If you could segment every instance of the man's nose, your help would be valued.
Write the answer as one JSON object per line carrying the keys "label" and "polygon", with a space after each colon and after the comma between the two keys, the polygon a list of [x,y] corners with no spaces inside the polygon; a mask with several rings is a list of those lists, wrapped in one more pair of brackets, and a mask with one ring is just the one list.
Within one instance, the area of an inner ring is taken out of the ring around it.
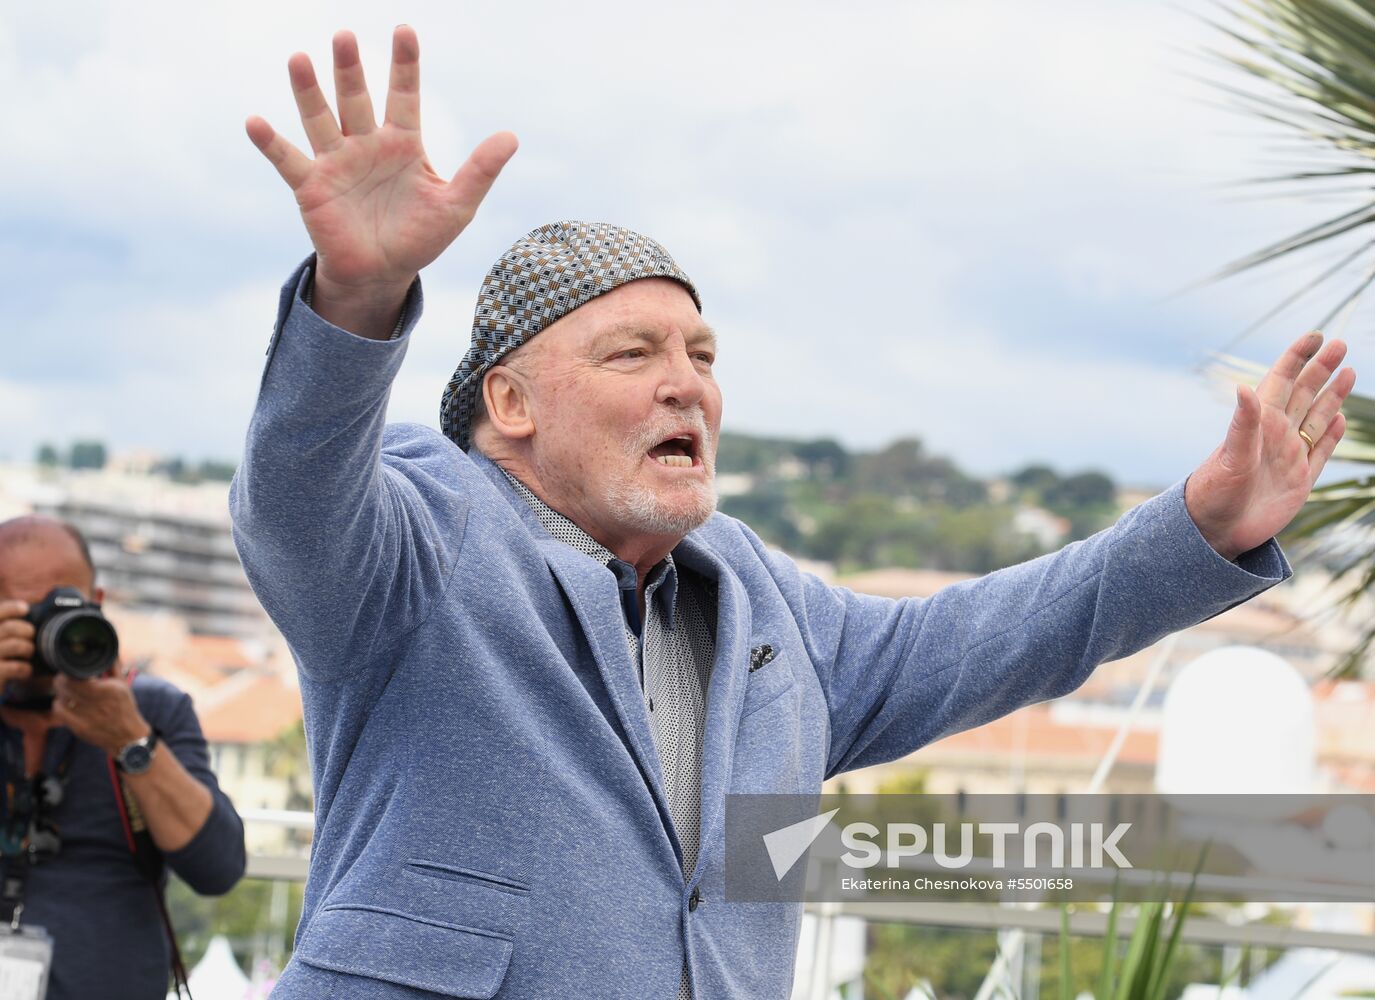
{"label": "man's nose", "polygon": [[669,352],[666,370],[658,388],[656,399],[662,403],[684,407],[696,405],[706,392],[706,381],[691,357],[686,351]]}

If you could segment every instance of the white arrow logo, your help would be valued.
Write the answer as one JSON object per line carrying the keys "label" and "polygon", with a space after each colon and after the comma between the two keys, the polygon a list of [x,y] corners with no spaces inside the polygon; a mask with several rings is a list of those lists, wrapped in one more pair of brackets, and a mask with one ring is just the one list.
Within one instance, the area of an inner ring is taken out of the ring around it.
{"label": "white arrow logo", "polygon": [[777,878],[780,882],[825,828],[840,808],[836,808],[828,812],[788,826],[762,836]]}

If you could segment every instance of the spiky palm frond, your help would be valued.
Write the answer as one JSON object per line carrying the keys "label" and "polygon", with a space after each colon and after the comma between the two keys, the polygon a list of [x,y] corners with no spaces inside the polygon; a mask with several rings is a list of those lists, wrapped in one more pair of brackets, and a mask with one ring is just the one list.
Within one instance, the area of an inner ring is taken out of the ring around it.
{"label": "spiky palm frond", "polygon": [[[1338,261],[1301,286],[1248,329],[1253,329],[1314,291],[1348,279],[1335,304],[1311,326],[1321,329],[1354,305],[1375,281],[1375,64],[1375,0],[1215,0],[1223,20],[1210,22],[1245,53],[1211,53],[1263,85],[1260,91],[1217,84],[1240,108],[1289,130],[1324,161],[1322,166],[1245,182],[1259,185],[1293,184],[1310,195],[1330,192],[1332,183],[1369,179],[1363,203],[1232,262],[1212,277],[1222,279],[1303,252],[1340,247]],[[1338,592],[1333,608],[1349,610],[1375,601],[1375,475],[1318,487],[1280,539],[1325,565]],[[1375,399],[1352,395],[1343,406],[1348,428],[1333,458],[1375,465]],[[1356,677],[1375,642],[1375,620],[1358,628],[1358,639],[1334,671],[1334,676]],[[1233,380],[1257,383],[1264,368],[1234,357],[1217,356],[1213,369]],[[1355,279],[1343,278],[1354,267]]]}
{"label": "spiky palm frond", "polygon": [[1221,279],[1298,253],[1343,245],[1338,262],[1307,282],[1252,326],[1251,330],[1320,287],[1331,287],[1336,276],[1353,268],[1358,272],[1336,303],[1313,326],[1324,328],[1375,284],[1375,154],[1375,0],[1215,0],[1221,17],[1208,22],[1234,44],[1235,51],[1209,50],[1212,56],[1263,84],[1259,91],[1212,80],[1214,86],[1242,110],[1292,132],[1308,152],[1319,155],[1321,166],[1239,182],[1258,185],[1296,184],[1296,190],[1315,196],[1333,193],[1332,182],[1369,181],[1356,190],[1365,195],[1360,204],[1227,264],[1211,277]]}

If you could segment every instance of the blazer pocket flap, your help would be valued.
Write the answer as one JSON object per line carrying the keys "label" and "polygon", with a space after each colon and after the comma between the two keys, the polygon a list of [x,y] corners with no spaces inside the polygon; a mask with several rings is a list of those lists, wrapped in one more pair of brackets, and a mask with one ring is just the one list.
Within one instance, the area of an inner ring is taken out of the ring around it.
{"label": "blazer pocket flap", "polygon": [[506,974],[512,953],[511,939],[484,930],[420,918],[384,908],[353,904],[327,905],[314,915],[296,951],[297,959],[320,968],[434,992],[449,997],[485,1000],[494,996]]}
{"label": "blazer pocket flap", "polygon": [[793,687],[796,679],[786,657],[782,656],[775,657],[771,656],[764,667],[753,671],[747,675],[746,691],[741,711],[742,719],[773,702],[786,691]]}

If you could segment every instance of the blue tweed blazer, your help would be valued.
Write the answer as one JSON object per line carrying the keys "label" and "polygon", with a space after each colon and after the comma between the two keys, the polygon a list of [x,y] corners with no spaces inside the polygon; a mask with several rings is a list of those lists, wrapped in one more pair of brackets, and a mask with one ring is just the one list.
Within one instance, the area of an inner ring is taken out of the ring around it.
{"label": "blue tweed blazer", "polygon": [[[886,600],[827,585],[764,544],[743,523],[718,513],[682,541],[673,556],[708,580],[718,602],[716,656],[707,696],[700,861],[685,881],[644,704],[623,636],[617,582],[604,567],[548,535],[493,463],[419,424],[385,425],[388,396],[421,306],[417,289],[397,340],[360,339],[322,321],[299,298],[309,261],[286,284],[242,464],[230,490],[235,540],[254,590],[291,645],[299,669],[316,797],[316,837],[295,952],[274,998],[673,998],[685,955],[699,1000],[788,996],[802,911],[799,905],[724,901],[723,812],[726,793],[815,792],[827,776],[903,756],[940,737],[1075,689],[1100,662],[1123,656],[1235,605],[1291,575],[1274,540],[1229,563],[1203,540],[1183,505],[1183,482],[1123,515],[1113,527],[1058,552],[918,599]],[[750,650],[768,642],[777,655],[750,673]]]}

